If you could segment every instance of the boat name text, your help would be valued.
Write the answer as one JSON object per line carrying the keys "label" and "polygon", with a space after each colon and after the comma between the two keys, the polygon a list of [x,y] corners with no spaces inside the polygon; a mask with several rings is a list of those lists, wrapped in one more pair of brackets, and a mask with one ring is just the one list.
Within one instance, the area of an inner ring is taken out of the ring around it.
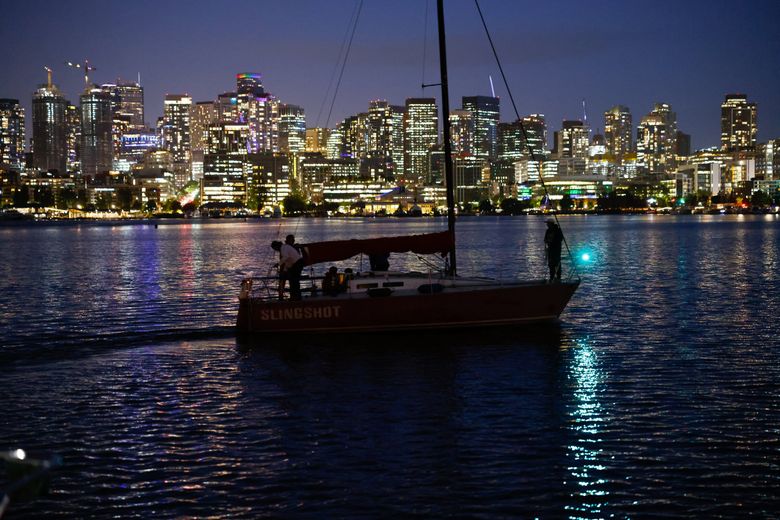
{"label": "boat name text", "polygon": [[341,306],[333,305],[325,306],[287,309],[265,309],[261,311],[261,319],[265,321],[282,320],[289,320],[293,319],[297,320],[306,319],[319,319],[338,318],[340,315]]}

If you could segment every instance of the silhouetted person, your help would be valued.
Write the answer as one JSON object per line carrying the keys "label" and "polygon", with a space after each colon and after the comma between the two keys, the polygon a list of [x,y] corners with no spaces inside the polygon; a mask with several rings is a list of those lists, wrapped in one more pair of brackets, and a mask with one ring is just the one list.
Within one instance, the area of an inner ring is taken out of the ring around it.
{"label": "silhouetted person", "polygon": [[285,280],[289,280],[290,288],[291,300],[301,300],[300,279],[302,271],[304,267],[304,262],[302,254],[294,245],[295,241],[295,236],[291,234],[286,237],[285,242],[280,249],[280,273],[283,273]]}
{"label": "silhouetted person", "polygon": [[342,286],[336,266],[331,266],[323,278],[322,287],[323,293],[330,296],[335,296],[342,291]]}
{"label": "silhouetted person", "polygon": [[561,277],[561,255],[563,236],[561,229],[554,219],[547,219],[547,229],[544,237],[545,249],[549,270],[549,282],[560,281]]}

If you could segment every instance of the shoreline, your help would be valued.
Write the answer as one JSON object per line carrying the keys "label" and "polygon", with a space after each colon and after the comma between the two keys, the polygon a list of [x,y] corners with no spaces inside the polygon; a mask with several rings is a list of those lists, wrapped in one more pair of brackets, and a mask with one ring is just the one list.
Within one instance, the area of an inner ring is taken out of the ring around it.
{"label": "shoreline", "polygon": [[[183,224],[207,224],[211,225],[232,224],[239,222],[267,222],[290,221],[302,219],[309,220],[382,220],[395,221],[446,220],[447,216],[355,216],[296,216],[274,217],[252,216],[209,218],[197,217],[193,218],[175,217],[83,219],[40,219],[30,218],[0,219],[0,227],[67,226],[87,224],[93,226],[167,226]],[[582,212],[556,213],[556,217],[595,217],[610,216],[625,217],[648,216],[673,217],[699,217],[706,216],[717,217],[742,216],[779,216],[780,213],[771,211],[753,212],[748,211],[735,213],[707,212],[703,213],[679,212]],[[539,218],[543,219],[550,218],[554,213],[536,213],[524,215],[478,214],[459,215],[458,219],[494,218],[509,219]]]}

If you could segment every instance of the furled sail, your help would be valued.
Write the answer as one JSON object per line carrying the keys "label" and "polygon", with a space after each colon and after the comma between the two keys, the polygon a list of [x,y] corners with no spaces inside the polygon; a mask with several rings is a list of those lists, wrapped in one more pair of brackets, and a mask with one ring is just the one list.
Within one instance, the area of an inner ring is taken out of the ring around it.
{"label": "furled sail", "polygon": [[357,239],[311,243],[302,245],[305,266],[324,262],[344,260],[360,254],[373,255],[388,253],[395,253],[412,252],[420,254],[439,254],[443,256],[450,253],[454,248],[454,235],[448,231],[436,233],[367,239]]}

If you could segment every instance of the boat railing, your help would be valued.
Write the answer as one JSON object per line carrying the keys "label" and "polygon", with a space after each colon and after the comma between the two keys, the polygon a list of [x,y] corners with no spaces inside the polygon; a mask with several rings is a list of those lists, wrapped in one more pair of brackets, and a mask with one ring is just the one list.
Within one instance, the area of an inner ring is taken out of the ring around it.
{"label": "boat railing", "polygon": [[[279,289],[280,280],[278,276],[253,276],[244,278],[241,282],[241,286],[239,298],[266,301],[280,300]],[[305,294],[315,295],[320,291],[322,276],[302,275],[300,279],[301,285],[301,292]],[[283,299],[289,298],[289,284],[285,284]]]}

